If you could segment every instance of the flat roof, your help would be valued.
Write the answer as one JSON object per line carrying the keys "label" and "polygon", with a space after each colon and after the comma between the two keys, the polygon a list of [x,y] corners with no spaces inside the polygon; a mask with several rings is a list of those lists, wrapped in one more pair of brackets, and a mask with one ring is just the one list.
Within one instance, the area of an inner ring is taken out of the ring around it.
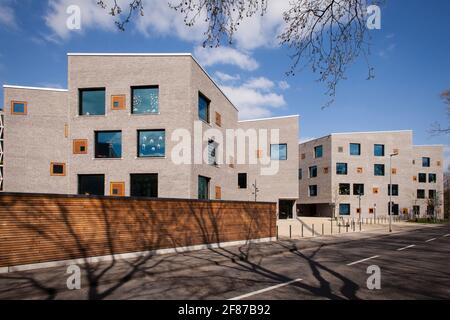
{"label": "flat roof", "polygon": [[390,133],[413,132],[413,130],[409,129],[407,130],[400,130],[380,131],[375,131],[355,132],[350,132],[332,133],[316,138],[303,142],[299,142],[299,144],[302,144],[317,140],[335,135],[340,135],[359,134],[373,134]]}
{"label": "flat roof", "polygon": [[301,117],[298,115],[289,115],[287,116],[268,117],[266,118],[250,119],[237,121],[240,123],[244,122],[261,121],[272,120],[277,119],[290,118],[297,117]]}
{"label": "flat roof", "polygon": [[116,56],[147,56],[151,57],[166,56],[174,56],[178,57],[182,56],[187,57],[191,57],[204,73],[222,94],[235,109],[235,110],[239,111],[239,110],[223,91],[220,87],[197,60],[191,53],[67,53],[67,56],[109,56],[107,57]]}
{"label": "flat roof", "polygon": [[10,85],[7,84],[3,85],[3,88],[23,89],[32,90],[38,90],[49,91],[66,92],[69,90],[67,89],[57,88],[39,87],[24,86]]}

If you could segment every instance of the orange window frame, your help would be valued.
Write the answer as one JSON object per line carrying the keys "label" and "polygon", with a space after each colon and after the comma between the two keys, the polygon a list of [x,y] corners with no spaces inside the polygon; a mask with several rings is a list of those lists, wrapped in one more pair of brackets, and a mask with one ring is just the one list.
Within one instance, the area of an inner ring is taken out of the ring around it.
{"label": "orange window frame", "polygon": [[[87,154],[88,152],[88,140],[86,139],[76,139],[74,140],[73,141],[73,154]],[[81,151],[79,150],[81,146],[83,146],[85,147],[85,151]]]}
{"label": "orange window frame", "polygon": [[[66,163],[61,163],[51,162],[50,167],[50,175],[53,176],[66,176]],[[62,166],[63,168],[63,173],[54,173],[54,167],[56,166]]]}
{"label": "orange window frame", "polygon": [[[19,101],[13,100],[15,101],[11,101],[11,114],[14,115],[27,115],[27,102],[23,101]],[[14,105],[17,104],[23,104],[24,106],[24,112],[15,112],[14,109]]]}
{"label": "orange window frame", "polygon": [[[110,185],[110,196],[114,196],[121,197],[125,196],[125,182],[111,182]],[[114,194],[114,189],[118,190],[117,194]]]}
{"label": "orange window frame", "polygon": [[222,118],[220,113],[216,112],[215,113],[216,121],[216,125],[220,127],[222,126]]}
{"label": "orange window frame", "polygon": [[216,186],[215,189],[215,199],[217,200],[221,200],[222,196],[222,188],[220,186]]}
{"label": "orange window frame", "polygon": [[[112,95],[111,98],[111,110],[125,110],[126,108],[126,96],[124,95]],[[117,107],[114,106],[115,102],[118,102],[119,106]]]}

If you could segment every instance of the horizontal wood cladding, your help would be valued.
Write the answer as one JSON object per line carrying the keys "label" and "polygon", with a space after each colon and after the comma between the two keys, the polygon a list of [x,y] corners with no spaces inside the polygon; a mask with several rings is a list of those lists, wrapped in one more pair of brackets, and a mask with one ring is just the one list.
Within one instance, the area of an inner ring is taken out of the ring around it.
{"label": "horizontal wood cladding", "polygon": [[276,233],[276,204],[272,203],[210,201],[197,201],[177,199],[146,199],[103,197],[84,197],[25,194],[0,194],[0,267],[115,254],[224,242],[274,237]]}

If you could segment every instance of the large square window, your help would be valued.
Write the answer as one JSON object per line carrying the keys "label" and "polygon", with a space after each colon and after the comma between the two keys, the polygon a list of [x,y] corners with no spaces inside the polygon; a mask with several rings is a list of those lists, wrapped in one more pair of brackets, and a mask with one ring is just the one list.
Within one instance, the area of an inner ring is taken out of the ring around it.
{"label": "large square window", "polygon": [[425,197],[425,190],[423,189],[417,189],[417,199],[424,199]]}
{"label": "large square window", "polygon": [[314,148],[315,158],[322,158],[323,156],[323,146],[321,145],[319,146],[318,146]]}
{"label": "large square window", "polygon": [[364,195],[364,184],[355,184],[357,183],[353,184],[353,195]]}
{"label": "large square window", "polygon": [[418,179],[419,183],[426,183],[426,173],[419,173],[418,175]]}
{"label": "large square window", "polygon": [[429,173],[428,178],[428,182],[431,183],[435,183],[437,182],[437,178],[436,174],[432,173]]}
{"label": "large square window", "polygon": [[342,215],[350,215],[350,204],[339,204],[339,214]]}
{"label": "large square window", "polygon": [[158,198],[158,174],[151,173],[153,174],[130,174],[130,195],[133,197],[143,197]]}
{"label": "large square window", "polygon": [[203,200],[208,200],[210,197],[209,187],[210,185],[210,178],[202,176],[199,176],[198,179],[198,199]]}
{"label": "large square window", "polygon": [[382,144],[375,144],[374,147],[374,156],[384,156],[385,154],[385,146]]}
{"label": "large square window", "polygon": [[143,87],[132,87],[132,103],[131,110],[133,114],[159,114],[159,86],[145,86]]}
{"label": "large square window", "polygon": [[210,122],[209,117],[210,119],[210,100],[203,95],[204,94],[199,93],[198,102],[198,108],[199,118],[204,121],[208,123]]}
{"label": "large square window", "polygon": [[105,115],[105,88],[99,88],[95,89],[79,89],[79,115],[84,115],[88,116],[93,115]]}
{"label": "large square window", "polygon": [[122,135],[121,131],[99,131],[95,133],[95,158],[122,158]]}
{"label": "large square window", "polygon": [[337,163],[336,166],[336,174],[339,175],[347,175],[348,170],[347,169],[347,163]]}
{"label": "large square window", "polygon": [[274,160],[287,160],[287,144],[271,144],[271,159]]}
{"label": "large square window", "polygon": [[346,183],[342,183],[340,184],[339,185],[339,194],[342,195],[350,195],[350,184]]}
{"label": "large square window", "polygon": [[165,157],[165,130],[138,130],[138,157]]}
{"label": "large square window", "polygon": [[430,167],[430,164],[431,162],[429,157],[423,157],[422,160],[422,166],[425,167]]}
{"label": "large square window", "polygon": [[105,179],[104,175],[100,174],[98,175],[78,175],[78,194],[83,195],[94,195],[103,196],[105,193],[105,189],[104,182],[105,184]]}
{"label": "large square window", "polygon": [[[393,184],[392,186],[392,196],[398,196],[399,194],[399,188],[398,184]],[[388,196],[390,196],[391,194],[391,185],[388,185]]]}
{"label": "large square window", "polygon": [[309,167],[309,177],[312,178],[317,177],[317,166],[313,166]]}
{"label": "large square window", "polygon": [[361,155],[361,144],[357,143],[350,143],[350,155]]}
{"label": "large square window", "polygon": [[385,174],[385,165],[383,164],[375,164],[374,167],[374,175],[377,176],[384,176]]}
{"label": "large square window", "polygon": [[317,185],[310,185],[309,188],[309,196],[312,197],[316,197],[318,194],[318,189]]}
{"label": "large square window", "polygon": [[435,200],[436,196],[436,190],[430,190],[428,191],[429,193],[428,198],[431,200]]}

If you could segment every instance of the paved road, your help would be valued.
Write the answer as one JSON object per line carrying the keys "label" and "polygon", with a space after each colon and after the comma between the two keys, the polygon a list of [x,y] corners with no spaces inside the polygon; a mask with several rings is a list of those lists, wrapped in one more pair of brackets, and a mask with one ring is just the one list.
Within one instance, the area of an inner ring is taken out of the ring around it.
{"label": "paved road", "polygon": [[[153,270],[163,265],[161,260],[147,261],[141,265],[120,273],[111,272],[117,265],[95,269],[83,279],[81,290],[69,291],[65,286],[65,269],[59,268],[36,270],[32,272],[19,272],[0,276],[0,299],[84,299],[88,298],[109,299],[260,299],[450,299],[450,226],[425,227],[417,229],[405,226],[396,226],[396,233],[386,234],[385,230],[306,240],[295,242],[299,249],[292,249],[283,253],[256,258],[244,262],[237,259],[220,264],[208,263],[199,267],[185,268],[181,270],[155,273]],[[377,265],[381,272],[381,290],[367,290],[367,266]],[[227,249],[208,254],[227,256]],[[195,259],[202,259],[202,254],[196,254]],[[108,277],[100,278],[109,272],[113,273]],[[122,268],[128,266],[122,262]]]}

